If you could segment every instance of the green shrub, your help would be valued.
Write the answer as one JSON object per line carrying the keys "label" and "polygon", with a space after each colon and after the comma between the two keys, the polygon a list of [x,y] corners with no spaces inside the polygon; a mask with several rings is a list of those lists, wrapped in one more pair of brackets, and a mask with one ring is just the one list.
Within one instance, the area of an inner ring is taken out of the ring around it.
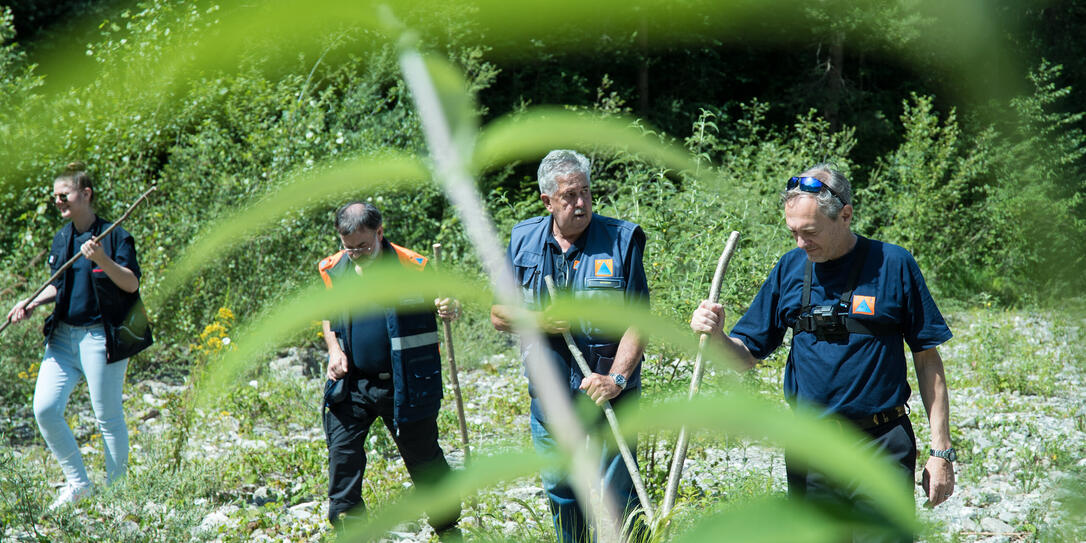
{"label": "green shrub", "polygon": [[1061,68],[1044,62],[1029,76],[1035,87],[1033,94],[1013,99],[1008,106],[991,108],[989,115],[1001,121],[965,131],[953,109],[942,121],[933,107],[933,98],[915,95],[903,107],[904,142],[888,156],[880,157],[865,188],[859,191],[858,227],[910,250],[938,292],[964,300],[987,294],[1008,301],[1049,298],[1082,286],[1083,274],[1078,272],[1086,258],[1086,226],[1081,189],[1086,138],[1080,126],[1083,114],[1054,112],[1057,102],[1068,95],[1070,89],[1055,86]]}

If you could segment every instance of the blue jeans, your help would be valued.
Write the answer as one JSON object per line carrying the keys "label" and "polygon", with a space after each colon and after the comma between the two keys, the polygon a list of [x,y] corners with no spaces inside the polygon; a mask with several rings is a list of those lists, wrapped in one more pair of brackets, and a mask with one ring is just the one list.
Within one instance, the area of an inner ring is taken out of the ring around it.
{"label": "blue jeans", "polygon": [[[543,487],[547,495],[556,533],[559,543],[576,543],[596,541],[590,533],[584,509],[578,502],[568,481],[568,474],[555,469],[546,469],[541,472]],[[617,447],[612,441],[612,435],[601,410],[595,408],[598,415],[594,420],[582,421],[588,431],[605,438],[599,469],[603,489],[614,497],[614,503],[620,508],[625,508],[625,516],[641,506],[633,486],[632,479]],[[559,447],[543,421],[542,410],[537,400],[532,398],[530,422],[533,444],[539,455],[550,456],[559,454]],[[611,404],[616,407],[629,402],[637,403],[641,391],[635,389],[624,392]],[[636,459],[636,440],[626,443]],[[633,424],[632,420],[620,420],[620,427]],[[582,392],[577,391],[576,395],[588,399]]]}
{"label": "blue jeans", "polygon": [[124,475],[127,468],[129,441],[123,410],[122,395],[127,359],[107,364],[105,337],[102,325],[78,327],[59,322],[48,341],[37,379],[34,397],[34,413],[40,430],[47,444],[59,462],[69,484],[75,486],[91,485],[75,438],[64,417],[64,412],[71,393],[82,379],[86,379],[93,409],[104,444],[107,481],[111,483]]}

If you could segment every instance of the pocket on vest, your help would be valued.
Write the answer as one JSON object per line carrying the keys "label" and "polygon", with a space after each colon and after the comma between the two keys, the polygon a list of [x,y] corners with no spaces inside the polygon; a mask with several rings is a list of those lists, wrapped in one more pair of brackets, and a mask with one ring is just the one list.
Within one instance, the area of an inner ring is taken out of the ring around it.
{"label": "pocket on vest", "polygon": [[626,280],[620,277],[616,278],[604,278],[586,277],[584,280],[584,288],[576,291],[576,296],[580,298],[595,299],[595,300],[621,302],[624,301],[624,297],[626,285]]}
{"label": "pocket on vest", "polygon": [[416,357],[409,363],[405,365],[404,370],[406,377],[406,396],[409,407],[417,407],[432,404],[439,401],[442,397],[442,388],[440,358],[436,353],[428,354]]}
{"label": "pocket on vest", "polygon": [[541,266],[541,256],[535,253],[525,252],[515,255],[513,263],[515,278],[521,288],[522,298],[523,303],[532,308],[536,302],[536,294],[534,290],[535,277]]}

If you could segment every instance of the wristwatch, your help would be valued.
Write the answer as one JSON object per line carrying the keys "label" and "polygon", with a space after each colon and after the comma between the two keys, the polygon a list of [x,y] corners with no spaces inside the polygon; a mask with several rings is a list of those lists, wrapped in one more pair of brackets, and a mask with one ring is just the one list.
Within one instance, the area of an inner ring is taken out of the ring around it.
{"label": "wristwatch", "polygon": [[947,449],[943,450],[928,449],[931,456],[939,457],[944,459],[952,463],[957,460],[957,455],[955,449],[951,447]]}
{"label": "wristwatch", "polygon": [[613,379],[614,383],[621,389],[624,390],[627,384],[627,380],[625,376],[619,373],[612,373],[608,375]]}

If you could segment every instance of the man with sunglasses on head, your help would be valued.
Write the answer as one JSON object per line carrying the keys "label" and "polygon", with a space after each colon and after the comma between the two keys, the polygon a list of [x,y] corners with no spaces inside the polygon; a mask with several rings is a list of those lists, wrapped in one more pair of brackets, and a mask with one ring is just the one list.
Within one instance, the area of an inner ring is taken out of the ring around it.
{"label": "man with sunglasses on head", "polygon": [[[952,337],[911,254],[901,247],[856,235],[851,230],[853,212],[851,187],[844,175],[827,164],[819,164],[787,182],[782,198],[786,223],[798,246],[780,258],[749,308],[728,335],[723,334],[724,313],[722,305],[703,301],[690,318],[693,331],[712,335],[750,368],[781,345],[787,331],[793,332],[784,378],[786,400],[850,422],[866,437],[856,447],[874,446],[899,463],[901,484],[912,489],[918,449],[906,406],[910,395],[904,346],[908,344],[931,431],[930,453],[923,472],[923,488],[931,506],[941,504],[953,494],[955,453],[949,435],[949,403],[943,364],[936,347]],[[835,482],[799,463],[785,451],[789,496],[854,512],[864,522],[884,523],[855,484]],[[854,541],[913,541],[913,535],[894,529],[878,531],[855,531]]]}
{"label": "man with sunglasses on head", "polygon": [[[420,488],[432,487],[451,471],[438,442],[437,420],[442,392],[440,357],[434,308],[440,318],[451,321],[460,314],[457,301],[445,298],[433,300],[433,309],[422,298],[404,300],[390,307],[345,312],[323,323],[323,335],[328,351],[323,420],[329,456],[329,520],[336,525],[342,516],[356,515],[366,510],[361,493],[366,460],[365,442],[371,426],[379,417],[391,433],[413,482]],[[343,248],[319,263],[319,272],[327,288],[352,289],[363,295],[365,272],[379,262],[405,269],[403,277],[408,281],[427,266],[427,257],[392,243],[384,237],[381,213],[370,203],[354,201],[343,206],[335,213],[335,227]],[[459,541],[458,509],[450,514],[430,513],[428,521],[443,540]]]}

